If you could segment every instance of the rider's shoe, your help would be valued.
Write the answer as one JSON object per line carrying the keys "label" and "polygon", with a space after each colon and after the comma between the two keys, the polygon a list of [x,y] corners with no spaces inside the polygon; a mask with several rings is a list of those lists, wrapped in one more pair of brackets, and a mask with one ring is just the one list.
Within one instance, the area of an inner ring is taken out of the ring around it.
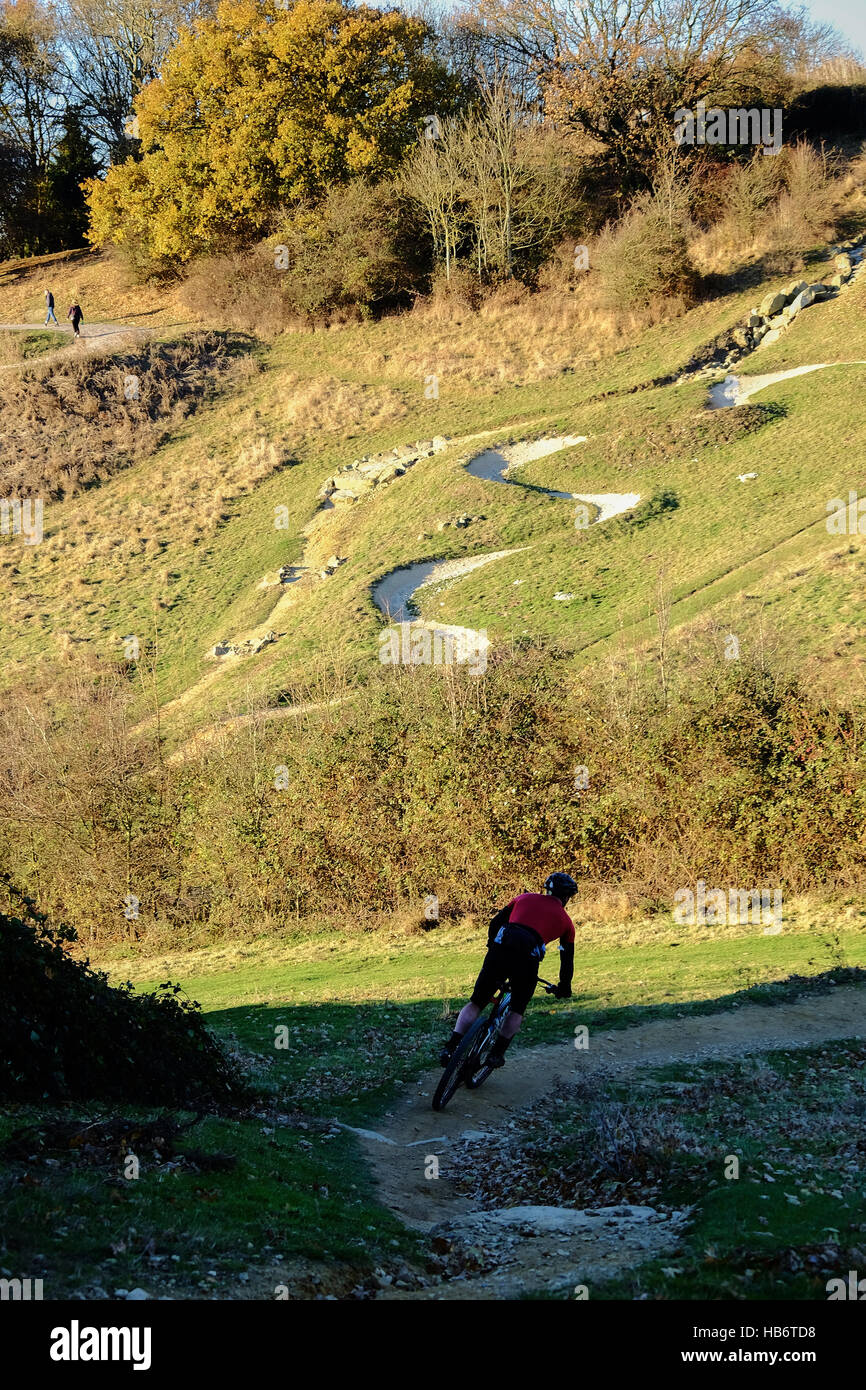
{"label": "rider's shoe", "polygon": [[448,1065],[452,1058],[455,1050],[461,1039],[460,1035],[454,1033],[442,1046],[439,1053],[439,1062],[444,1067]]}
{"label": "rider's shoe", "polygon": [[499,1036],[487,1057],[487,1066],[492,1069],[497,1069],[505,1066],[505,1053],[511,1040],[510,1038],[506,1039]]}
{"label": "rider's shoe", "polygon": [[500,1053],[491,1052],[487,1060],[487,1066],[492,1069],[502,1068],[505,1064],[505,1057]]}

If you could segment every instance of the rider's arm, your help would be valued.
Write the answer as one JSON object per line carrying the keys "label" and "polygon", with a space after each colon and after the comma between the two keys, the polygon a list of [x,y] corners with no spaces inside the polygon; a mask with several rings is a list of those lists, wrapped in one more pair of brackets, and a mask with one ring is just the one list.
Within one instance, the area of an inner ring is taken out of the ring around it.
{"label": "rider's arm", "polygon": [[509,923],[511,910],[513,906],[513,900],[502,909],[497,912],[490,921],[488,931],[488,947],[492,944],[495,936],[501,927]]}
{"label": "rider's arm", "polygon": [[574,966],[574,940],[567,940],[564,935],[560,940],[560,972],[557,992],[560,997],[570,997]]}

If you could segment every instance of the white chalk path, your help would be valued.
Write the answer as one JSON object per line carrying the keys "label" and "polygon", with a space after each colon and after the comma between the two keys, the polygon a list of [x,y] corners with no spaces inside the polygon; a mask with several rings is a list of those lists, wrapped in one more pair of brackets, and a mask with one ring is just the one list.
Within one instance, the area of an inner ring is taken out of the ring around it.
{"label": "white chalk path", "polygon": [[832,367],[850,365],[866,365],[866,361],[859,360],[836,363],[811,364],[777,372],[755,376],[744,376],[728,375],[724,381],[711,387],[709,393],[710,408],[717,409],[745,404],[757,393],[779,382]]}
{"label": "white chalk path", "polygon": [[412,620],[414,616],[411,606],[414,595],[424,588],[432,587],[461,577],[496,560],[518,552],[527,546],[454,559],[416,562],[389,572],[372,586],[373,600],[382,613],[393,622],[400,623]]}
{"label": "white chalk path", "polygon": [[[452,581],[496,560],[529,548],[520,547],[450,560],[420,561],[392,570],[372,585],[372,600],[390,623],[409,623],[463,642],[466,652],[477,648],[481,634],[472,629],[426,622],[414,615],[414,600],[419,591]],[[474,456],[465,466],[471,475],[480,479],[508,484],[515,481],[504,476],[508,471],[586,442],[587,436],[558,436],[539,440],[522,442],[484,451]],[[634,507],[640,500],[640,493],[581,494],[538,488],[551,497],[587,503],[596,510],[594,525],[605,521]]]}

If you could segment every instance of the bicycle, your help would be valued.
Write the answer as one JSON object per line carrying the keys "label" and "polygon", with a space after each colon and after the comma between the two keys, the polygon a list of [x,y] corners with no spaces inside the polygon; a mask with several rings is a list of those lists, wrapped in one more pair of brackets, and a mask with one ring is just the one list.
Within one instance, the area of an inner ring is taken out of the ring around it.
{"label": "bicycle", "polygon": [[[502,1025],[510,1010],[511,990],[507,982],[493,999],[490,1014],[483,1012],[464,1036],[444,1070],[433,1097],[432,1108],[436,1111],[442,1111],[454,1095],[461,1083],[469,1089],[478,1089],[495,1069],[486,1063]],[[539,977],[538,983],[543,986],[547,994],[554,994],[557,986]]]}

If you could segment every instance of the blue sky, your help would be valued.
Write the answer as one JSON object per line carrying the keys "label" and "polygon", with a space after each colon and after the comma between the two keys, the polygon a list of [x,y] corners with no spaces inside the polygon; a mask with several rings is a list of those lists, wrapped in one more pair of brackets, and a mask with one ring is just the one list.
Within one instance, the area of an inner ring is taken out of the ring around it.
{"label": "blue sky", "polygon": [[817,21],[832,23],[866,58],[866,0],[810,0],[806,7]]}

